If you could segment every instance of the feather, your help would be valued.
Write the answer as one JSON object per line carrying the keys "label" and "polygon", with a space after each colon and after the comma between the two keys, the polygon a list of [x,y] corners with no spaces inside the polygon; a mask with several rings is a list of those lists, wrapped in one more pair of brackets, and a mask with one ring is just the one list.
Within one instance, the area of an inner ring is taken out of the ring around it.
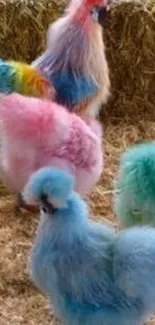
{"label": "feather", "polygon": [[92,96],[94,96],[95,95],[98,88],[96,84],[88,77],[84,76],[77,76],[68,69],[69,70],[64,72],[64,71],[51,75],[49,72],[49,76],[47,73],[48,78],[52,81],[52,83],[57,90],[57,94],[55,99],[58,103],[63,105],[65,103],[66,106],[72,111],[74,106],[78,105],[83,101]]}

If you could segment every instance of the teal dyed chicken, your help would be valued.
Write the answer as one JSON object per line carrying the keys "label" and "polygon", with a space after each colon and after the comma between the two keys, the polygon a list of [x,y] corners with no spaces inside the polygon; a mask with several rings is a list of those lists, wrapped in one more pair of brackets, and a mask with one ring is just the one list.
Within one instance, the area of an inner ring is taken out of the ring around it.
{"label": "teal dyed chicken", "polygon": [[115,183],[114,211],[115,212],[121,227],[128,227],[139,224],[144,225],[149,224],[155,226],[155,141],[139,144],[135,145],[125,152],[122,156],[120,162],[119,169]]}

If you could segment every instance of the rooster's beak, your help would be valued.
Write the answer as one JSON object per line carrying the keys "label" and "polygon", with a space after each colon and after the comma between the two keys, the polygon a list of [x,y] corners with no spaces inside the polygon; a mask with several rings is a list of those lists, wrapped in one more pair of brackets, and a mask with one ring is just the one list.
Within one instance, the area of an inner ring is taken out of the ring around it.
{"label": "rooster's beak", "polygon": [[98,21],[101,26],[105,25],[104,24],[104,20],[107,12],[107,6],[103,6],[99,8],[98,11]]}

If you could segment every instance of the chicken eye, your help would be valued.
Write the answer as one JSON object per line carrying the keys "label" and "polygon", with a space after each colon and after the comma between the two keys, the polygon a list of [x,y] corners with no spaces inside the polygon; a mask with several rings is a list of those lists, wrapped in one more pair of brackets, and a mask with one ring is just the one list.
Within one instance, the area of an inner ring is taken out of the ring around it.
{"label": "chicken eye", "polygon": [[98,8],[96,7],[94,7],[91,11],[91,15],[93,20],[96,21],[98,21],[99,16],[98,12]]}
{"label": "chicken eye", "polygon": [[46,214],[48,213],[48,208],[44,206],[42,206],[41,209],[42,212]]}

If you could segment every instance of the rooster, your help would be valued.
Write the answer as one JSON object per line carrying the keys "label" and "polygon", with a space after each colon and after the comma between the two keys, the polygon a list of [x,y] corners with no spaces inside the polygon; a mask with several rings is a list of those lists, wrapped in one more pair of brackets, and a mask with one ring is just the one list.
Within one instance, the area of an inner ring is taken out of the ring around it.
{"label": "rooster", "polygon": [[32,63],[32,66],[37,69],[49,79],[54,87],[56,92],[55,100],[60,104],[64,105],[68,110],[77,113],[84,117],[87,115],[97,117],[99,113],[102,104],[107,102],[110,92],[110,86],[109,71],[105,53],[105,48],[103,40],[102,28],[101,23],[103,20],[106,9],[107,0],[72,0],[66,10],[64,16],[60,18],[49,27],[47,35],[47,47],[44,53]]}

